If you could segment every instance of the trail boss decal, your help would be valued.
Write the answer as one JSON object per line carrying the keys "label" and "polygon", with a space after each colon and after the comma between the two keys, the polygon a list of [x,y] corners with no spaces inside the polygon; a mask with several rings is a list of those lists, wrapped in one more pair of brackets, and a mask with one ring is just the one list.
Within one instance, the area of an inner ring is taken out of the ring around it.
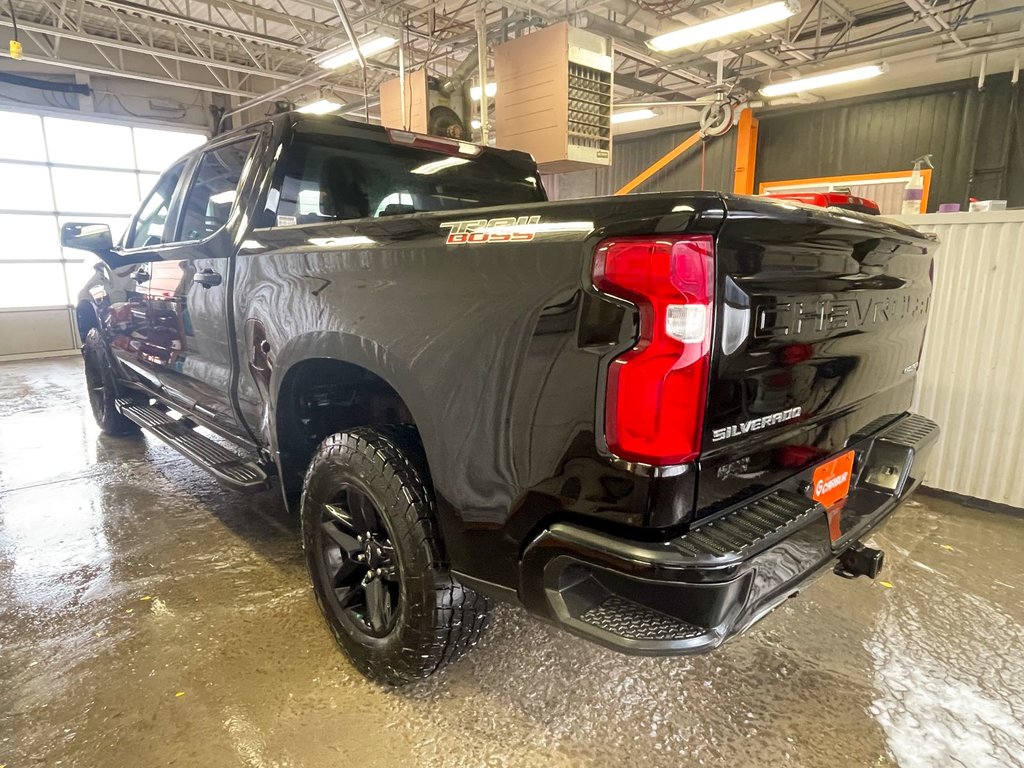
{"label": "trail boss decal", "polygon": [[712,430],[712,440],[716,441],[736,437],[764,429],[770,426],[800,417],[802,411],[800,407],[790,409],[722,428]]}
{"label": "trail boss decal", "polygon": [[506,217],[483,220],[472,220],[444,222],[439,225],[450,230],[445,243],[452,245],[471,243],[475,244],[532,241],[536,235],[535,227],[540,221],[540,215],[532,216]]}

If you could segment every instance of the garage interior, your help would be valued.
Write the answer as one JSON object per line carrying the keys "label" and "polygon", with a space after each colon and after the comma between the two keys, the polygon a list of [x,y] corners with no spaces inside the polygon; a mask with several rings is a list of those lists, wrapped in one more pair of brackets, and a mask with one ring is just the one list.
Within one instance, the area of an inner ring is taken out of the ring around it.
{"label": "garage interior", "polygon": [[[1017,387],[1024,327],[1015,299],[1024,293],[1024,115],[1019,83],[1024,47],[1024,8],[1007,0],[881,0],[504,2],[407,0],[6,0],[0,8],[0,277],[0,767],[76,765],[316,766],[356,761],[371,766],[737,766],[1024,766],[1024,475],[1024,404]],[[869,539],[887,554],[885,571],[874,581],[823,576],[741,636],[708,655],[642,659],[610,652],[502,605],[475,652],[434,677],[394,691],[366,681],[336,648],[310,591],[298,525],[275,488],[246,497],[223,489],[202,470],[153,437],[109,438],[94,423],[83,370],[77,305],[98,259],[61,244],[61,226],[78,220],[108,224],[116,239],[165,168],[212,137],[291,109],[533,153],[550,200],[705,189],[745,195],[838,193],[875,200],[881,213],[939,238],[929,319],[911,410],[942,425],[924,484]],[[734,17],[757,8],[775,13],[743,26]],[[551,85],[567,71],[576,91]]]}

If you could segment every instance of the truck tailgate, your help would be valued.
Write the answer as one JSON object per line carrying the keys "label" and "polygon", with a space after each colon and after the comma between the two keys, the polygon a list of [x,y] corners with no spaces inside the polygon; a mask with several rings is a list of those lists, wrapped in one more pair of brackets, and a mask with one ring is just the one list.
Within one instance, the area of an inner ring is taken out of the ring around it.
{"label": "truck tailgate", "polygon": [[697,496],[698,518],[753,494],[839,451],[853,434],[875,421],[879,427],[907,410],[911,402],[931,294],[931,260],[936,243],[906,227],[883,218],[742,197],[725,196],[727,214],[716,244],[716,319]]}

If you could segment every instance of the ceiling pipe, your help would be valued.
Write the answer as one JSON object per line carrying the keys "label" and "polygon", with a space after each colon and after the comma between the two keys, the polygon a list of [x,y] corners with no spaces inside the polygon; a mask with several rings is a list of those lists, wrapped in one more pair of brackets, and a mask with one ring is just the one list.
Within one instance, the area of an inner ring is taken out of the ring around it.
{"label": "ceiling pipe", "polygon": [[635,44],[644,45],[650,36],[639,30],[603,17],[591,11],[583,11],[576,22],[576,26],[615,38],[628,41]]}
{"label": "ceiling pipe", "polygon": [[[405,46],[405,36],[403,27],[401,38],[399,42],[398,58],[399,72],[399,82],[401,109],[402,130],[409,130],[409,120],[407,104],[407,100],[405,60],[404,50]],[[364,109],[364,114],[366,118],[366,122],[369,122],[368,115]]]}
{"label": "ceiling pipe", "polygon": [[449,95],[457,90],[459,86],[474,74],[479,65],[478,52],[478,47],[474,46],[467,54],[466,58],[462,61],[450,77],[441,84],[440,88],[442,92]]}
{"label": "ceiling pipe", "polygon": [[488,113],[489,101],[487,93],[487,37],[486,4],[485,0],[478,0],[476,15],[477,32],[478,36],[477,45],[478,69],[480,88],[480,106],[481,142],[484,146],[489,144],[489,117]]}
{"label": "ceiling pipe", "polygon": [[[20,61],[93,74],[97,74],[114,78],[122,78],[186,89],[243,97],[252,96],[251,92],[205,83],[174,79],[155,75],[144,75],[88,64],[63,60],[58,61],[30,54],[24,54]],[[13,58],[6,50],[0,50],[0,58]]]}
{"label": "ceiling pipe", "polygon": [[324,78],[328,73],[322,70],[313,72],[297,79],[291,83],[272,90],[259,96],[246,100],[233,109],[224,113],[221,117],[221,123],[228,118],[244,111],[268,102],[273,101],[301,87],[312,84]]}
{"label": "ceiling pipe", "polygon": [[948,61],[978,55],[1018,49],[1024,46],[1024,34],[1018,33],[986,35],[969,41],[969,45],[962,50],[951,51],[947,53],[941,53],[936,56],[936,61]]}
{"label": "ceiling pipe", "polygon": [[334,5],[345,32],[351,44],[359,62],[361,68],[365,74],[366,66],[366,60],[359,46],[357,37],[355,33],[346,11],[339,0],[333,0]]}
{"label": "ceiling pipe", "polygon": [[959,37],[954,29],[941,15],[925,5],[919,0],[902,0],[905,4],[921,17],[921,18],[933,31],[942,33],[955,43],[961,48],[967,48],[966,43]]}
{"label": "ceiling pipe", "polygon": [[[479,45],[475,45],[468,50],[466,56],[456,69],[446,80],[441,83],[440,88],[444,94],[449,95],[454,92],[476,72],[479,66]],[[504,34],[510,27],[516,32],[534,25],[534,20],[519,14],[514,14],[501,20],[499,25],[488,32],[488,39]]]}
{"label": "ceiling pipe", "polygon": [[644,8],[631,0],[606,0],[600,4],[607,9],[628,17],[630,21],[635,21],[647,27],[659,27],[663,25],[668,17],[662,17]]}
{"label": "ceiling pipe", "polygon": [[[615,48],[625,55],[675,76],[697,81],[701,84],[707,84],[714,76],[710,69],[695,66],[691,68],[699,71],[700,75],[689,73],[685,75],[671,71],[668,67],[672,66],[667,58],[648,49],[646,45],[649,35],[631,27],[602,17],[593,12],[585,11],[578,16],[577,26],[612,38],[615,42]],[[646,53],[642,54],[624,45],[623,40],[643,49]],[[699,54],[696,59],[704,58]]]}
{"label": "ceiling pipe", "polygon": [[[1002,49],[1012,49],[1024,43],[1024,37],[1006,39],[998,35],[981,34],[973,37],[963,37],[969,44],[965,50],[955,49],[946,53],[936,52],[953,44],[941,41],[936,45],[934,39],[935,33],[925,27],[914,29],[865,42],[849,48],[842,53],[828,58],[822,66],[833,69],[878,61],[870,55],[883,56],[886,62],[907,61],[925,59],[932,63],[964,58]],[[755,78],[766,73],[764,69],[755,69],[746,74]],[[795,66],[786,68],[781,72],[799,74]]]}

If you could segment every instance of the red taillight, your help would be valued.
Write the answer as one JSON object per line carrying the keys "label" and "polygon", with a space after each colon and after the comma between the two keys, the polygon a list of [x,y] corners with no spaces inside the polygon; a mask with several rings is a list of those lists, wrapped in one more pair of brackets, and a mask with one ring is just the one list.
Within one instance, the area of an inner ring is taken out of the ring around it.
{"label": "red taillight", "polygon": [[713,239],[709,236],[684,237],[643,237],[610,239],[599,244],[595,256],[593,279],[597,289],[638,305],[640,317],[639,339],[634,347],[611,362],[609,367],[605,409],[605,436],[609,449],[621,458],[653,465],[666,465],[692,461],[700,452],[710,353],[713,309]]}

